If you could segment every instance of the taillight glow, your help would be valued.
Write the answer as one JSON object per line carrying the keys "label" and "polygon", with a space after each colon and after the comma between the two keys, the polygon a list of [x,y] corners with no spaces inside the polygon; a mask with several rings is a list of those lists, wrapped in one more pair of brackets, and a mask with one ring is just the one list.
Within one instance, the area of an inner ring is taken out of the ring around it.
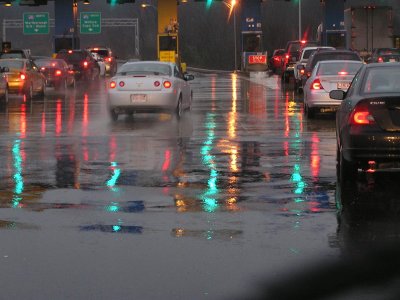
{"label": "taillight glow", "polygon": [[85,61],[84,60],[83,65],[85,68],[88,67],[88,63],[89,62]]}
{"label": "taillight glow", "polygon": [[41,71],[45,71],[45,67],[41,67],[40,69]]}
{"label": "taillight glow", "polygon": [[163,84],[164,87],[167,88],[171,88],[172,85],[170,81],[164,81]]}
{"label": "taillight glow", "polygon": [[110,57],[106,59],[109,61],[107,62],[112,62],[112,58]]}
{"label": "taillight glow", "polygon": [[382,63],[383,62],[383,58],[381,57],[379,57],[378,60],[379,63]]}
{"label": "taillight glow", "polygon": [[68,54],[72,54],[73,52],[74,51],[70,50],[69,49]]}
{"label": "taillight glow", "polygon": [[318,78],[314,80],[311,84],[310,89],[313,90],[318,90],[322,89],[322,86],[320,81]]}
{"label": "taillight glow", "polygon": [[124,81],[120,81],[119,84],[120,87],[124,87],[125,86],[125,82]]}
{"label": "taillight glow", "polygon": [[110,88],[112,89],[116,87],[116,82],[115,81],[111,81],[110,84]]}
{"label": "taillight glow", "polygon": [[348,75],[348,72],[344,71],[340,71],[339,73],[338,71],[338,75],[343,75],[341,76]]}
{"label": "taillight glow", "polygon": [[159,87],[160,86],[160,82],[159,81],[155,81],[154,84],[155,87]]}
{"label": "taillight glow", "polygon": [[351,116],[350,121],[352,124],[361,125],[367,125],[374,124],[375,122],[374,118],[370,112],[369,112],[368,108],[364,107],[356,107],[353,112]]}
{"label": "taillight glow", "polygon": [[301,40],[301,44],[305,44],[306,42],[306,40]]}
{"label": "taillight glow", "polygon": [[20,78],[21,80],[25,80],[26,79],[26,75],[24,74],[20,74]]}
{"label": "taillight glow", "polygon": [[62,75],[62,71],[60,70],[56,70],[55,73],[56,76],[61,76]]}
{"label": "taillight glow", "polygon": [[300,72],[301,75],[304,75],[305,71],[304,69],[301,69]]}

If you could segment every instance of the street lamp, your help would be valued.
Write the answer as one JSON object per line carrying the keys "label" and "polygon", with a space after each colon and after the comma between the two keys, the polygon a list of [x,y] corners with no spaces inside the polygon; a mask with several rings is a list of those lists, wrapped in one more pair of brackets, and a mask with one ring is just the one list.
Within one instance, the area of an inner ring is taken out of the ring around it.
{"label": "street lamp", "polygon": [[223,2],[230,10],[229,16],[231,16],[233,12],[233,17],[234,35],[234,70],[236,73],[237,69],[237,37],[236,14],[236,10],[237,0],[230,0],[230,3]]}
{"label": "street lamp", "polygon": [[151,7],[155,9],[157,12],[157,7],[153,5],[144,3],[142,3],[141,6],[143,9],[150,8]]}

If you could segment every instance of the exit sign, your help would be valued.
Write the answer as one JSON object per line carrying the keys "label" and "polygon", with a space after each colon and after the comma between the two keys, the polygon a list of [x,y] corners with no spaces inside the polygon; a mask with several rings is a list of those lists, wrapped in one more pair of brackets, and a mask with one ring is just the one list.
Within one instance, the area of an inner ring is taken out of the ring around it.
{"label": "exit sign", "polygon": [[40,34],[49,34],[49,15],[46,11],[42,13],[24,13],[23,16],[23,33],[27,35]]}
{"label": "exit sign", "polygon": [[101,33],[101,13],[99,12],[81,12],[80,17],[80,33],[83,34],[97,34]]}

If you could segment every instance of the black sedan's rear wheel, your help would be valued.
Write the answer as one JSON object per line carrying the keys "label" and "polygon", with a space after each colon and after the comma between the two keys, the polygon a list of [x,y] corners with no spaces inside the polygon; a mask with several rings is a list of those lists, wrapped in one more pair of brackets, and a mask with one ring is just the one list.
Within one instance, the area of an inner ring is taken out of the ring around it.
{"label": "black sedan's rear wheel", "polygon": [[357,169],[356,164],[345,159],[343,155],[342,151],[340,151],[339,156],[339,175],[341,184],[343,185],[347,183],[355,181],[357,174]]}

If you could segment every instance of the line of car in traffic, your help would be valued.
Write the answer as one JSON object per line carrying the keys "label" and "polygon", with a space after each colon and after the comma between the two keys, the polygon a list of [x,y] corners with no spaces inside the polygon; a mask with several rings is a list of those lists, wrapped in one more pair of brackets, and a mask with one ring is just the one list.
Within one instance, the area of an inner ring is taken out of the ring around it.
{"label": "line of car in traffic", "polygon": [[34,56],[26,49],[8,49],[0,54],[0,100],[3,104],[8,102],[8,94],[17,94],[24,95],[27,101],[37,97],[43,97],[48,86],[58,91],[65,91],[69,88],[74,88],[78,80],[94,80],[100,76],[110,75],[114,75],[117,69],[117,64],[116,57],[113,56],[111,49],[103,47],[94,47],[86,49],[61,50],[54,57]]}
{"label": "line of car in traffic", "polygon": [[[296,92],[303,92],[303,110],[307,118],[314,118],[317,113],[336,113],[336,139],[338,176],[342,185],[353,182],[357,175],[358,171],[370,172],[394,170],[400,170],[400,49],[394,48],[383,48],[375,49],[365,61],[360,57],[357,52],[348,50],[338,50],[326,47],[311,46],[313,47],[300,47],[298,55],[288,56],[282,58],[281,67],[283,68],[281,72],[282,83],[288,82],[287,76],[294,76],[294,84]],[[289,53],[283,52],[283,56]],[[273,59],[279,62],[279,58]]]}

